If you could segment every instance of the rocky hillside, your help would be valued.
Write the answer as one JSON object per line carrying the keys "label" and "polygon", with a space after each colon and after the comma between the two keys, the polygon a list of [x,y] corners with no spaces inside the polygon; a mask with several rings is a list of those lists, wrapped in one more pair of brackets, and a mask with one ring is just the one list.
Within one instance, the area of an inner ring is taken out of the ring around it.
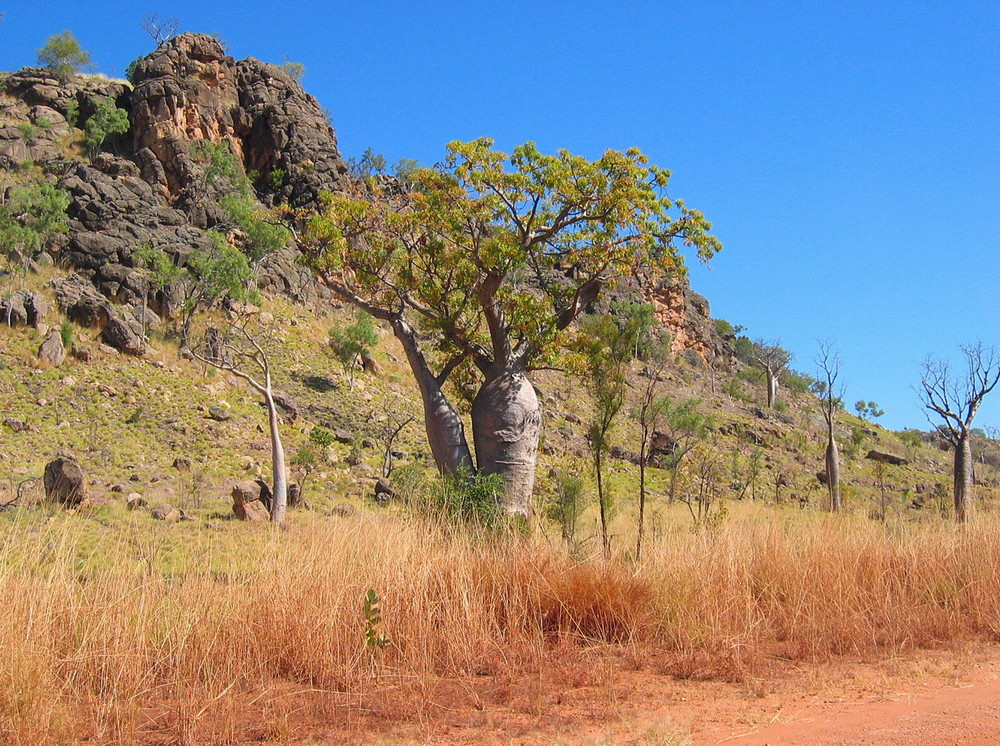
{"label": "rocky hillside", "polygon": [[[143,244],[163,250],[177,263],[210,243],[203,231],[224,222],[196,146],[202,143],[227,143],[252,182],[257,198],[265,205],[287,203],[294,207],[310,206],[322,191],[338,191],[348,177],[334,133],[319,103],[281,68],[252,58],[238,61],[226,55],[217,38],[183,33],[130,67],[131,82],[79,75],[62,84],[45,69],[26,69],[3,77],[0,99],[0,168],[11,175],[38,167],[71,195],[70,232],[48,250],[57,262],[78,272],[59,297],[69,302],[62,308],[81,321],[91,318],[102,325],[114,317],[133,328],[135,312],[147,291],[133,254]],[[675,352],[693,349],[708,361],[719,353],[719,340],[708,318],[708,302],[691,292],[684,278],[666,278],[637,290],[656,305],[659,320],[671,330]],[[306,303],[325,293],[295,261],[297,252],[290,249],[269,257],[262,269],[262,285]],[[129,132],[108,139],[102,152],[89,160],[82,155],[83,130],[102,102],[110,101],[129,113]],[[108,302],[90,298],[87,307],[101,306],[100,313],[74,310],[73,302],[91,283]],[[168,299],[151,294],[145,303],[154,310],[168,310]]]}

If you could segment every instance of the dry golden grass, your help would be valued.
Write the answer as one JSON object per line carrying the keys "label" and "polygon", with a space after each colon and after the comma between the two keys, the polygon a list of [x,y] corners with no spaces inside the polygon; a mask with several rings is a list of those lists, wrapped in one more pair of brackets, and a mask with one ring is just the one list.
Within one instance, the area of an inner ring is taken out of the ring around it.
{"label": "dry golden grass", "polygon": [[[91,540],[75,522],[11,522],[0,551],[0,737],[3,743],[227,743],[287,738],[294,718],[350,718],[382,713],[416,718],[439,683],[538,672],[555,665],[567,651],[598,645],[625,651],[622,660],[654,660],[675,676],[751,676],[763,655],[818,658],[846,652],[869,653],[978,637],[995,638],[1000,620],[1000,522],[988,516],[964,529],[945,524],[886,527],[851,517],[817,517],[782,523],[762,515],[728,522],[714,532],[676,529],[656,540],[638,565],[625,558],[577,560],[542,538],[485,539],[399,518],[363,516],[350,520],[301,520],[286,531],[237,526],[212,535],[220,550],[169,568],[157,559],[155,531],[195,529],[122,525],[82,555],[80,545]],[[382,630],[392,643],[383,649],[366,646],[362,598],[369,588],[382,596]]]}

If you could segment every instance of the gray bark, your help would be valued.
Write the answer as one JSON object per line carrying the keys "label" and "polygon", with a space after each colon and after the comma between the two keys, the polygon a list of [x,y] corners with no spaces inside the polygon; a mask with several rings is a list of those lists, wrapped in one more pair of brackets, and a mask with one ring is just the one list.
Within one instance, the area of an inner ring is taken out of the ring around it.
{"label": "gray bark", "polygon": [[842,506],[840,488],[840,476],[839,453],[832,427],[828,428],[828,439],[825,457],[825,463],[827,479],[827,485],[830,498],[830,507],[831,511],[836,512],[840,511]]}
{"label": "gray bark", "polygon": [[768,408],[773,408],[777,398],[778,388],[778,376],[775,371],[770,368],[765,368],[767,383],[767,404]]}
{"label": "gray bark", "polygon": [[433,457],[440,472],[444,475],[453,474],[463,468],[473,470],[471,454],[460,415],[442,391],[442,383],[434,376],[417,344],[416,331],[405,320],[397,317],[390,322],[396,337],[403,346],[411,370],[420,391],[424,412],[425,428]]}
{"label": "gray bark", "polygon": [[954,476],[954,501],[957,521],[961,523],[968,522],[974,512],[973,489],[973,467],[970,437],[967,432],[962,434],[955,444],[953,478]]}
{"label": "gray bark", "polygon": [[284,451],[278,424],[278,415],[269,382],[264,392],[269,421],[270,436],[272,451],[272,477],[273,499],[271,509],[271,522],[281,525],[285,519],[287,503],[287,483]]}
{"label": "gray bark", "polygon": [[524,373],[516,370],[505,370],[488,376],[472,404],[472,418],[474,441],[479,471],[484,474],[500,474],[506,483],[501,507],[509,514],[527,517],[531,514],[531,503],[541,423],[541,409],[533,386]]}

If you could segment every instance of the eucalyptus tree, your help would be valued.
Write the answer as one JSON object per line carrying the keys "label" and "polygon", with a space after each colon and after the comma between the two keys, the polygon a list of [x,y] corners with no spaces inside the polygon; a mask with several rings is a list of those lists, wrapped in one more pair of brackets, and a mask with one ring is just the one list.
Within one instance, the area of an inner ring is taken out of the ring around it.
{"label": "eucalyptus tree", "polygon": [[984,398],[1000,383],[1000,357],[993,346],[985,346],[981,342],[960,347],[967,363],[964,374],[953,374],[947,361],[929,358],[924,362],[920,393],[925,407],[944,421],[938,429],[954,450],[953,475],[953,493],[956,517],[959,522],[967,522],[973,510],[973,464],[971,444],[972,425]]}
{"label": "eucalyptus tree", "polygon": [[310,219],[299,234],[304,253],[322,281],[338,296],[388,324],[403,347],[423,401],[427,435],[438,469],[446,475],[474,465],[460,414],[443,388],[450,376],[458,377],[475,391],[470,410],[477,464],[481,473],[502,475],[505,487],[502,503],[508,514],[529,514],[541,420],[540,405],[530,378],[531,371],[552,365],[561,334],[616,276],[681,271],[678,243],[694,248],[704,261],[721,248],[702,213],[666,196],[669,172],[650,165],[640,150],[608,151],[594,161],[565,151],[543,156],[532,142],[516,147],[510,155],[493,149],[493,140],[483,139],[450,143],[445,161],[436,169],[418,169],[411,174],[412,191],[402,194],[380,193],[373,179],[355,194],[326,195],[326,210]]}

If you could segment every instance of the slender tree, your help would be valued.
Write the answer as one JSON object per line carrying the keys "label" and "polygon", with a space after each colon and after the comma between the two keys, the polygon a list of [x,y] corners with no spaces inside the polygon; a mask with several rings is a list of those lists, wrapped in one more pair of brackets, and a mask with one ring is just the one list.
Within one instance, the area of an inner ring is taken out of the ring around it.
{"label": "slender tree", "polygon": [[508,514],[529,514],[541,420],[540,406],[529,376],[532,370],[551,365],[551,355],[563,332],[615,277],[643,272],[668,272],[680,269],[677,242],[696,248],[701,259],[708,259],[721,247],[701,213],[665,196],[669,173],[649,165],[639,150],[609,151],[594,162],[565,152],[544,156],[530,143],[517,147],[510,156],[493,150],[492,140],[485,138],[467,143],[451,142],[445,163],[438,169],[418,169],[412,174],[413,192],[397,195],[368,192],[327,197],[327,211],[311,219],[299,235],[306,255],[323,282],[337,295],[387,323],[401,343],[421,393],[428,439],[438,468],[445,474],[472,467],[473,461],[459,414],[442,387],[455,370],[479,388],[472,402],[471,418],[478,469],[485,474],[502,474],[505,487],[502,503]]}
{"label": "slender tree", "polygon": [[841,389],[838,382],[841,364],[839,354],[834,348],[831,341],[820,341],[819,351],[815,360],[820,372],[818,389],[821,397],[821,410],[826,424],[827,434],[827,443],[824,464],[831,511],[838,512],[842,509],[840,486],[840,471],[839,452],[835,434],[835,425],[836,413],[841,403]]}
{"label": "slender tree", "polygon": [[973,491],[972,424],[983,400],[1000,382],[1000,359],[995,348],[978,343],[960,347],[966,361],[965,375],[953,374],[947,361],[929,358],[924,362],[920,393],[926,409],[936,414],[943,422],[937,429],[948,441],[954,451],[953,490],[956,518],[961,524],[968,521],[974,510]]}
{"label": "slender tree", "polygon": [[279,418],[272,387],[272,366],[271,357],[266,349],[267,330],[251,330],[250,319],[245,317],[238,323],[229,324],[227,335],[222,335],[216,330],[210,330],[198,345],[192,347],[191,352],[195,358],[246,381],[263,398],[268,417],[272,459],[272,492],[271,523],[282,524],[285,519],[287,504],[287,480],[284,450],[279,427]]}
{"label": "slender tree", "polygon": [[652,439],[662,421],[665,411],[669,409],[670,402],[668,398],[659,396],[663,373],[668,360],[666,345],[654,353],[655,366],[647,371],[647,377],[642,392],[639,404],[635,409],[634,415],[640,426],[639,477],[639,494],[636,545],[636,560],[641,559],[645,525],[645,511],[647,496],[646,474]]}

